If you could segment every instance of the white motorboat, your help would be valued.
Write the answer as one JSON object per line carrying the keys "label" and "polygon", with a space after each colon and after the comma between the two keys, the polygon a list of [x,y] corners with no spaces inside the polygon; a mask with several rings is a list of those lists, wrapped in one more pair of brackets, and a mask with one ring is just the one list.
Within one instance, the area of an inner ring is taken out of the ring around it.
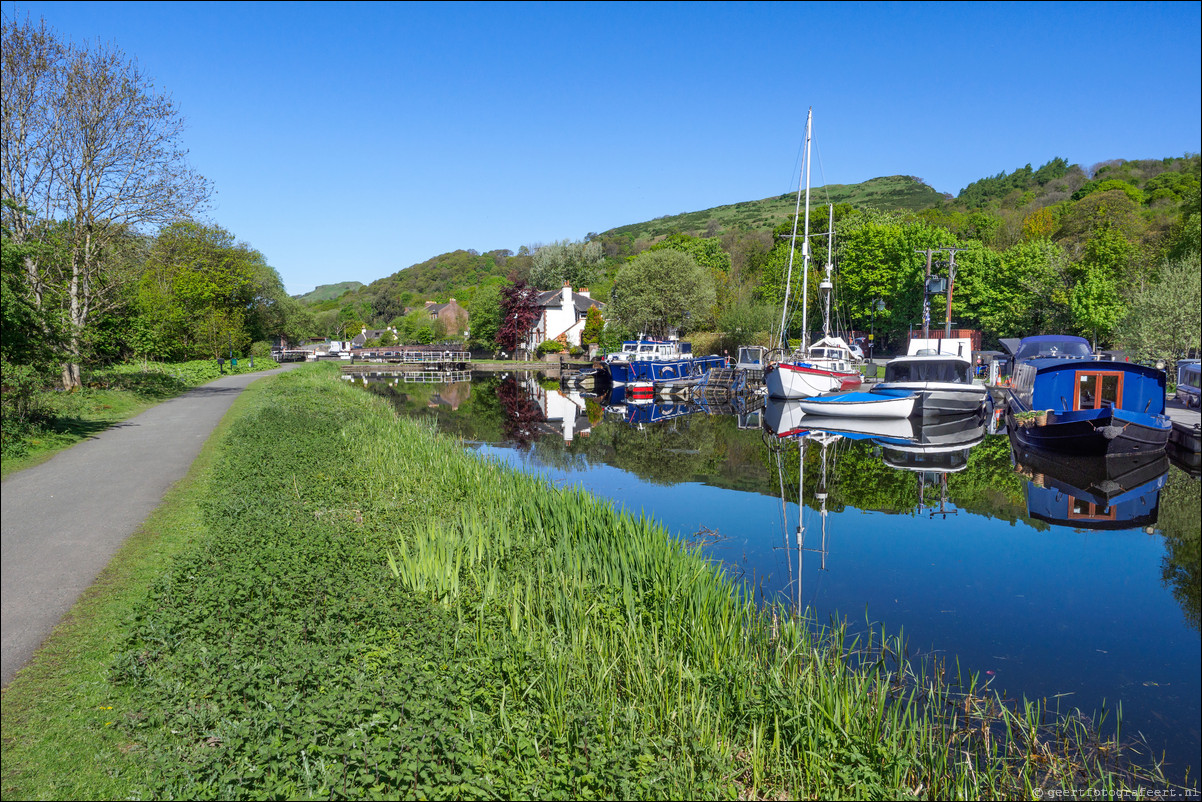
{"label": "white motorboat", "polygon": [[918,397],[913,393],[895,394],[851,392],[797,400],[798,407],[809,416],[887,419],[905,419],[914,413]]}
{"label": "white motorboat", "polygon": [[886,363],[884,381],[874,386],[874,392],[912,392],[919,400],[919,410],[925,416],[959,415],[977,412],[983,408],[989,398],[988,388],[982,384],[974,384],[972,377],[972,363],[967,357],[948,354],[919,354],[897,357]]}

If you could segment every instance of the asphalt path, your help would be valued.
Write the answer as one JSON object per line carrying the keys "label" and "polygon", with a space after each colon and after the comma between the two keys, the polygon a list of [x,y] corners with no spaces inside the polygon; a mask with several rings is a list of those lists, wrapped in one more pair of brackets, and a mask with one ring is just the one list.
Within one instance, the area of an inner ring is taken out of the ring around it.
{"label": "asphalt path", "polygon": [[2,623],[2,684],[5,688],[77,599],[92,583],[127,538],[146,520],[172,485],[184,477],[210,434],[242,390],[254,380],[294,366],[288,365],[272,371],[228,376],[191,390],[93,436],[37,466],[15,473],[0,485],[0,532],[2,536]]}

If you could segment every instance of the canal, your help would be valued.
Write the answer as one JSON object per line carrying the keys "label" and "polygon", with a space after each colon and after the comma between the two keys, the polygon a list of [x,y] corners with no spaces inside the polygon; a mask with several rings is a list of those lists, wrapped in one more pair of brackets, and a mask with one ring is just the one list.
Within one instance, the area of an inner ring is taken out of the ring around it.
{"label": "canal", "polygon": [[558,486],[578,486],[656,519],[681,538],[701,544],[729,575],[749,584],[761,600],[807,609],[817,621],[846,620],[852,632],[871,626],[906,638],[912,658],[940,657],[1009,699],[1047,700],[1049,708],[1103,718],[1103,732],[1111,734],[1121,708],[1122,739],[1142,738],[1169,778],[1195,787],[1201,745],[1199,587],[1200,496],[1198,479],[1160,456],[1101,470],[1093,463],[1045,460],[1013,450],[1010,439],[980,419],[890,424],[872,431],[810,429],[783,404],[611,404],[560,390],[557,382],[529,374],[488,374],[453,382],[406,382],[400,377],[357,376],[352,380],[391,400],[399,414],[426,420],[484,456],[539,475]]}

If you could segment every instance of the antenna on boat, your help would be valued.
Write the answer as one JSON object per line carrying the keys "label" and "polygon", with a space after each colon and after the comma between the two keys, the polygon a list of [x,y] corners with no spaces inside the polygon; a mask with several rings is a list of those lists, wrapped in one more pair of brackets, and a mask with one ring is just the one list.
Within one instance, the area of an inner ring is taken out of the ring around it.
{"label": "antenna on boat", "polygon": [[818,288],[824,292],[824,338],[830,336],[830,298],[833,287],[832,276],[833,265],[832,260],[833,238],[833,205],[828,205],[829,212],[828,225],[828,257],[825,269],[825,275]]}

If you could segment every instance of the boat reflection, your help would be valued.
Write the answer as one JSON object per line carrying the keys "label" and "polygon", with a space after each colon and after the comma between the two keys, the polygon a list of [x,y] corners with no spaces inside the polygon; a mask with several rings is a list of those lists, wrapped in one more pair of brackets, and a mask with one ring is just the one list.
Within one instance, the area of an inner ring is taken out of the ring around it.
{"label": "boat reflection", "polygon": [[[817,554],[819,559],[818,571],[827,571],[829,513],[827,506],[830,484],[833,478],[833,466],[837,464],[836,446],[844,437],[834,433],[813,431],[791,439],[779,439],[770,443],[778,473],[782,544],[788,575],[788,583],[779,592],[788,599],[788,603],[796,613],[806,608],[806,603],[803,597],[803,570],[806,554]],[[819,474],[812,493],[812,507],[807,508],[805,471],[807,466],[807,447],[820,449],[820,456],[811,458],[819,462]],[[793,442],[797,445],[796,525],[790,520],[792,494],[790,468]],[[815,528],[813,518],[816,514],[818,518],[816,537],[807,542],[807,531]]]}
{"label": "boat reflection", "polygon": [[1011,454],[1015,471],[1027,477],[1026,499],[1028,516],[1042,521],[1081,529],[1118,530],[1154,526],[1158,519],[1160,493],[1168,478],[1169,458],[1163,453],[1111,456],[1069,456],[1027,447],[1011,435]]}
{"label": "boat reflection", "polygon": [[705,397],[687,400],[659,398],[635,399],[627,396],[627,386],[617,385],[600,397],[606,417],[624,420],[628,425],[640,428],[695,414],[737,416],[740,428],[754,427],[759,421],[758,415],[763,403],[759,397],[738,395],[724,398]]}

